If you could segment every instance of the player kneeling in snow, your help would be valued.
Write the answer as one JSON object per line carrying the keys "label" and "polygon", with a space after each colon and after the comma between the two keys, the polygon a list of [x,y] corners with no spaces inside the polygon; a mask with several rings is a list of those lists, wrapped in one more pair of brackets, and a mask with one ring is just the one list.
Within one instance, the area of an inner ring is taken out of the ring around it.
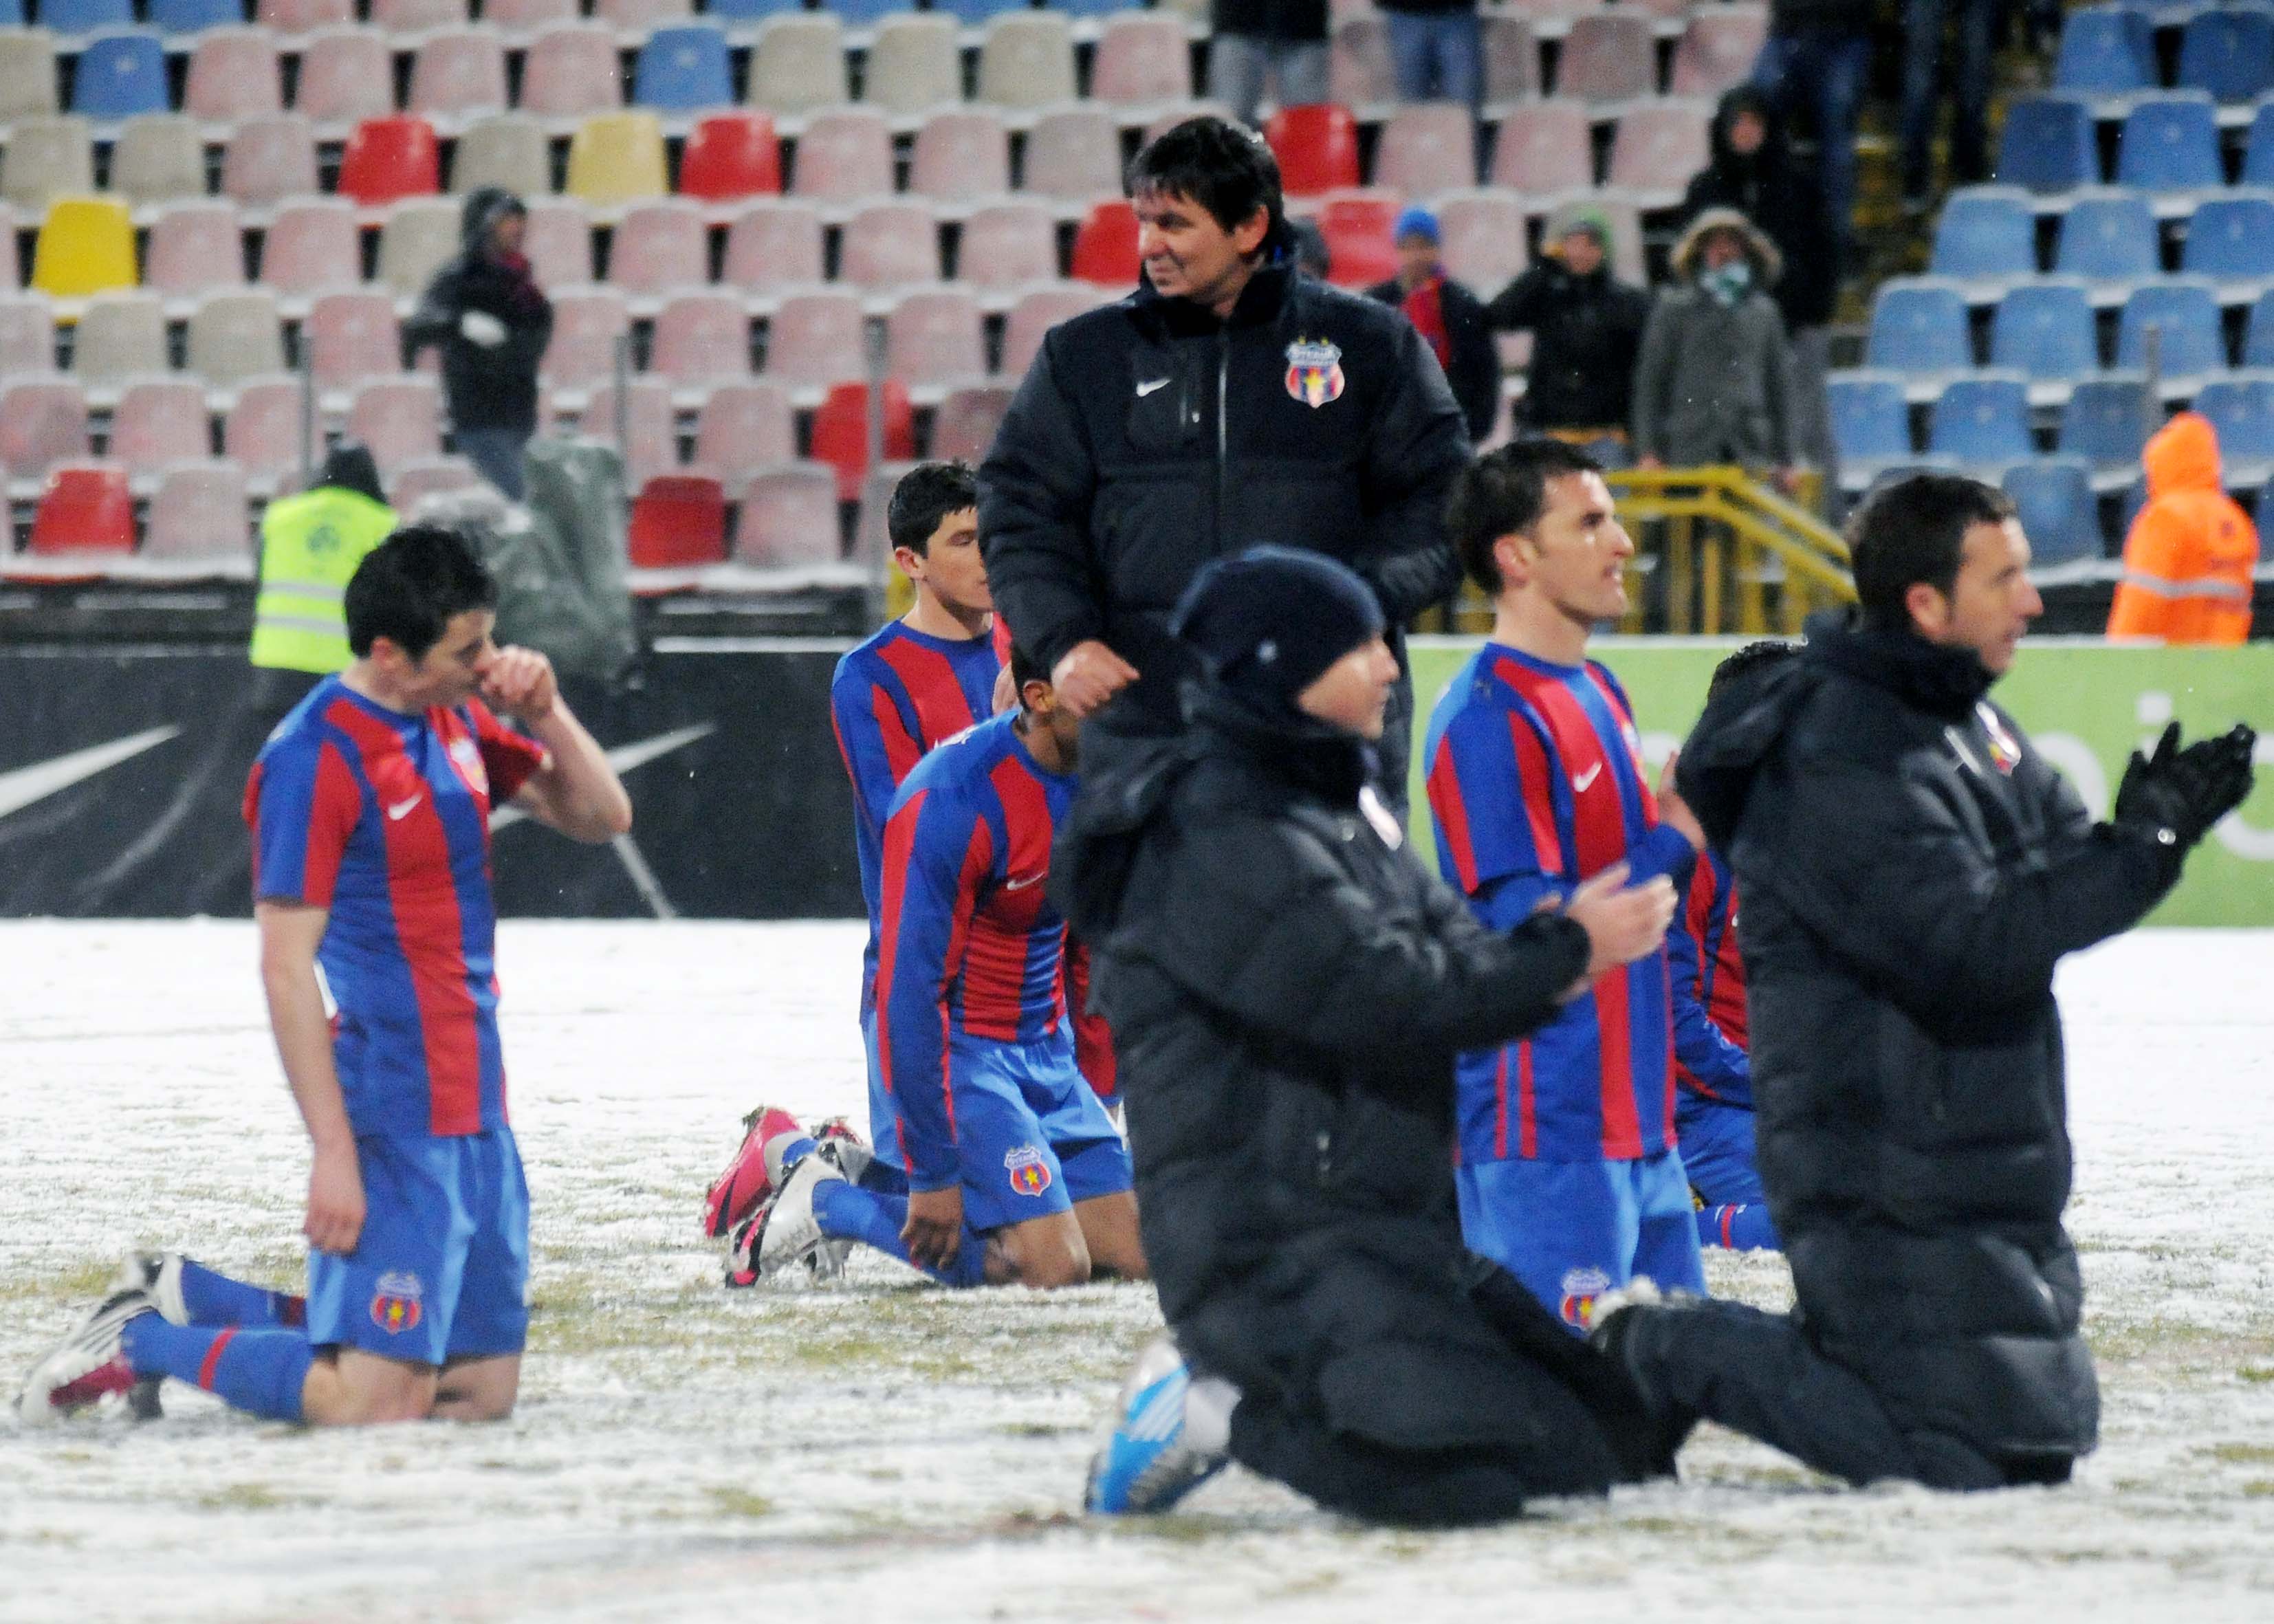
{"label": "player kneeling in snow", "polygon": [[869,1244],[955,1287],[1015,1282],[1043,1289],[1081,1283],[1099,1271],[1133,1279],[1145,1274],[1127,1148],[1078,1067],[1061,973],[1066,922],[1045,894],[1053,833],[1074,798],[1079,722],[1056,703],[1048,675],[1014,649],[1019,707],[944,741],[913,769],[895,796],[884,831],[881,928],[877,986],[878,1071],[893,1109],[910,1192],[904,1196],[864,1189],[840,1169],[841,1150],[802,1136],[775,1138],[764,1150],[775,1195],[735,1238],[728,1283],[748,1284],[794,1267],[832,1274],[852,1243]]}
{"label": "player kneeling in snow", "polygon": [[1665,1472],[1672,1452],[1630,1384],[1502,1269],[1464,1252],[1451,1166],[1456,1051],[1497,1044],[1541,1026],[1596,976],[1658,951],[1675,898],[1667,879],[1632,888],[1616,867],[1505,933],[1488,929],[1411,855],[1369,780],[1396,672],[1377,599],[1356,574],[1317,554],[1265,548],[1209,565],[1185,596],[1173,627],[1209,674],[1186,700],[1190,727],[1177,747],[1088,787],[1063,839],[1053,884],[1095,954],[1095,988],[1116,1036],[1149,1257],[1171,1335],[1141,1355],[1087,1494],[1097,1512],[1161,1510],[1230,1457],[1342,1513],[1419,1526],[1513,1517],[1530,1495],[1593,1492]]}

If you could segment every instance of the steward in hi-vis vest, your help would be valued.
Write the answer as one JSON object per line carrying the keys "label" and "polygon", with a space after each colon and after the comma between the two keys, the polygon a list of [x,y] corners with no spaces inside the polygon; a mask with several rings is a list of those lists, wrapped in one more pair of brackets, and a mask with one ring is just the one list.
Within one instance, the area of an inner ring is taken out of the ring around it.
{"label": "steward in hi-vis vest", "polygon": [[382,499],[376,465],[365,447],[345,441],[331,452],[313,489],[270,502],[262,519],[260,583],[249,658],[253,665],[326,674],[344,669],[351,659],[343,619],[343,590],[362,560],[395,529],[396,517]]}

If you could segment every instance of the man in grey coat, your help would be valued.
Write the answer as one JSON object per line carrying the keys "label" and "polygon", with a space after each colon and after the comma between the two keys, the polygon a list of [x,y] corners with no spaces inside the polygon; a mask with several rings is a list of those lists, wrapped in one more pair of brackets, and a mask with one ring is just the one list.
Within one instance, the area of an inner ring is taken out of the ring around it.
{"label": "man in grey coat", "polygon": [[1781,316],[1769,293],[1781,272],[1781,256],[1766,236],[1734,208],[1709,208],[1697,216],[1670,256],[1675,283],[1660,295],[1645,328],[1636,372],[1633,432],[1642,468],[1735,464],[1769,470],[1781,488],[1793,487],[1796,461],[1790,357]]}

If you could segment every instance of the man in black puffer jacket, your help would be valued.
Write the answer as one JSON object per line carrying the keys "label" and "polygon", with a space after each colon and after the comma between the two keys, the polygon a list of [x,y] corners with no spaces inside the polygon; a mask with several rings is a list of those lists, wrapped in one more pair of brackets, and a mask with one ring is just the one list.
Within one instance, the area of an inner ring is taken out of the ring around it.
{"label": "man in black puffer jacket", "polygon": [[1075,808],[1052,859],[1052,896],[1094,951],[1094,991],[1114,1031],[1139,1190],[1143,1240],[1174,1341],[1148,1350],[1124,1403],[1122,1432],[1093,1469],[1092,1510],[1160,1510],[1230,1456],[1340,1511],[1416,1526],[1512,1517],[1528,1495],[1594,1492],[1664,1471],[1672,1446],[1612,1365],[1565,1332],[1510,1274],[1463,1252],[1450,1161],[1455,1051],[1497,1043],[1541,1024],[1593,974],[1657,951],[1673,904],[1667,881],[1623,890],[1623,871],[1585,886],[1562,914],[1540,913],[1506,936],[1488,930],[1412,857],[1367,782],[1367,741],[1379,736],[1394,670],[1374,598],[1352,573],[1317,555],[1263,547],[1203,570],[1179,613],[1177,629],[1210,674],[1192,688],[1186,738],[1094,786]]}
{"label": "man in black puffer jacket", "polygon": [[[1178,690],[1196,666],[1166,628],[1171,610],[1204,563],[1284,534],[1352,567],[1376,592],[1397,650],[1404,621],[1456,590],[1459,573],[1442,519],[1451,482],[1470,455],[1461,412],[1428,346],[1397,311],[1298,275],[1283,253],[1287,239],[1277,163],[1257,136],[1206,117],[1177,124],[1144,147],[1129,170],[1147,284],[1128,298],[1052,328],[979,470],[981,527],[990,590],[1014,637],[1051,671],[1059,702],[1094,724],[1081,748],[1090,772],[1181,732]],[[1382,793],[1403,806],[1412,692],[1404,680],[1382,755]]]}
{"label": "man in black puffer jacket", "polygon": [[519,199],[501,188],[485,187],[468,194],[462,209],[462,252],[439,268],[403,329],[414,353],[430,344],[441,350],[443,380],[455,446],[501,492],[517,501],[523,494],[522,451],[538,427],[538,371],[551,335],[553,314],[548,299],[535,283],[523,245],[527,211]]}
{"label": "man in black puffer jacket", "polygon": [[2082,1283],[2061,1219],[2071,1180],[2060,1023],[2052,984],[2059,958],[2129,929],[2173,886],[2187,851],[2249,792],[2249,730],[2178,749],[2174,727],[2150,759],[2133,758],[2109,823],[2094,823],[2073,791],[1985,695],[2042,605],[2026,575],[2028,547],[2004,496],[1970,479],[1927,474],[1890,486],[1860,516],[1853,551],[1861,618],[1819,621],[1803,656],[1741,679],[1712,702],[1680,758],[1679,786],[1715,847],[1728,852],[1743,891],[1760,1172],[1791,1268],[1798,1304],[1788,1317],[1724,1303],[1599,1307],[1595,1335],[1672,1421],[1702,1413],[1853,1483],[1900,1477],[1948,1490],[2061,1481],[2097,1438],[2097,1386],[2079,1325]]}

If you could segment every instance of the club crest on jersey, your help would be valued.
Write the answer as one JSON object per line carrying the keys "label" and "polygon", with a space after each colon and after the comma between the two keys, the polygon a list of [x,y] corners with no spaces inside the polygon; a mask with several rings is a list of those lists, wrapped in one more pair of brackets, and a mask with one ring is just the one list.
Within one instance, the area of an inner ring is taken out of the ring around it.
{"label": "club crest on jersey", "polygon": [[369,1309],[373,1322],[392,1336],[416,1328],[422,1317],[423,1284],[415,1274],[391,1272],[380,1275]]}
{"label": "club crest on jersey", "polygon": [[1608,1291],[1612,1283],[1605,1272],[1592,1267],[1582,1267],[1567,1271],[1561,1282],[1560,1315],[1567,1323],[1583,1329],[1587,1328],[1596,1298]]}
{"label": "club crest on jersey", "polygon": [[1977,714],[1987,737],[1992,762],[2000,775],[2011,777],[2022,759],[2022,750],[2018,741],[1997,712],[1985,703],[1977,704]]}
{"label": "club crest on jersey", "polygon": [[1006,1152],[1004,1162],[1012,1188],[1022,1196],[1039,1197],[1050,1188],[1053,1177],[1048,1162],[1037,1147],[1023,1144]]}
{"label": "club crest on jersey", "polygon": [[450,757],[478,791],[486,793],[487,786],[486,769],[478,743],[471,737],[461,737],[453,741],[448,748]]}
{"label": "club crest on jersey", "polygon": [[1285,386],[1290,396],[1316,410],[1338,398],[1344,390],[1345,378],[1340,365],[1342,352],[1338,346],[1326,340],[1313,341],[1299,339],[1286,347]]}

